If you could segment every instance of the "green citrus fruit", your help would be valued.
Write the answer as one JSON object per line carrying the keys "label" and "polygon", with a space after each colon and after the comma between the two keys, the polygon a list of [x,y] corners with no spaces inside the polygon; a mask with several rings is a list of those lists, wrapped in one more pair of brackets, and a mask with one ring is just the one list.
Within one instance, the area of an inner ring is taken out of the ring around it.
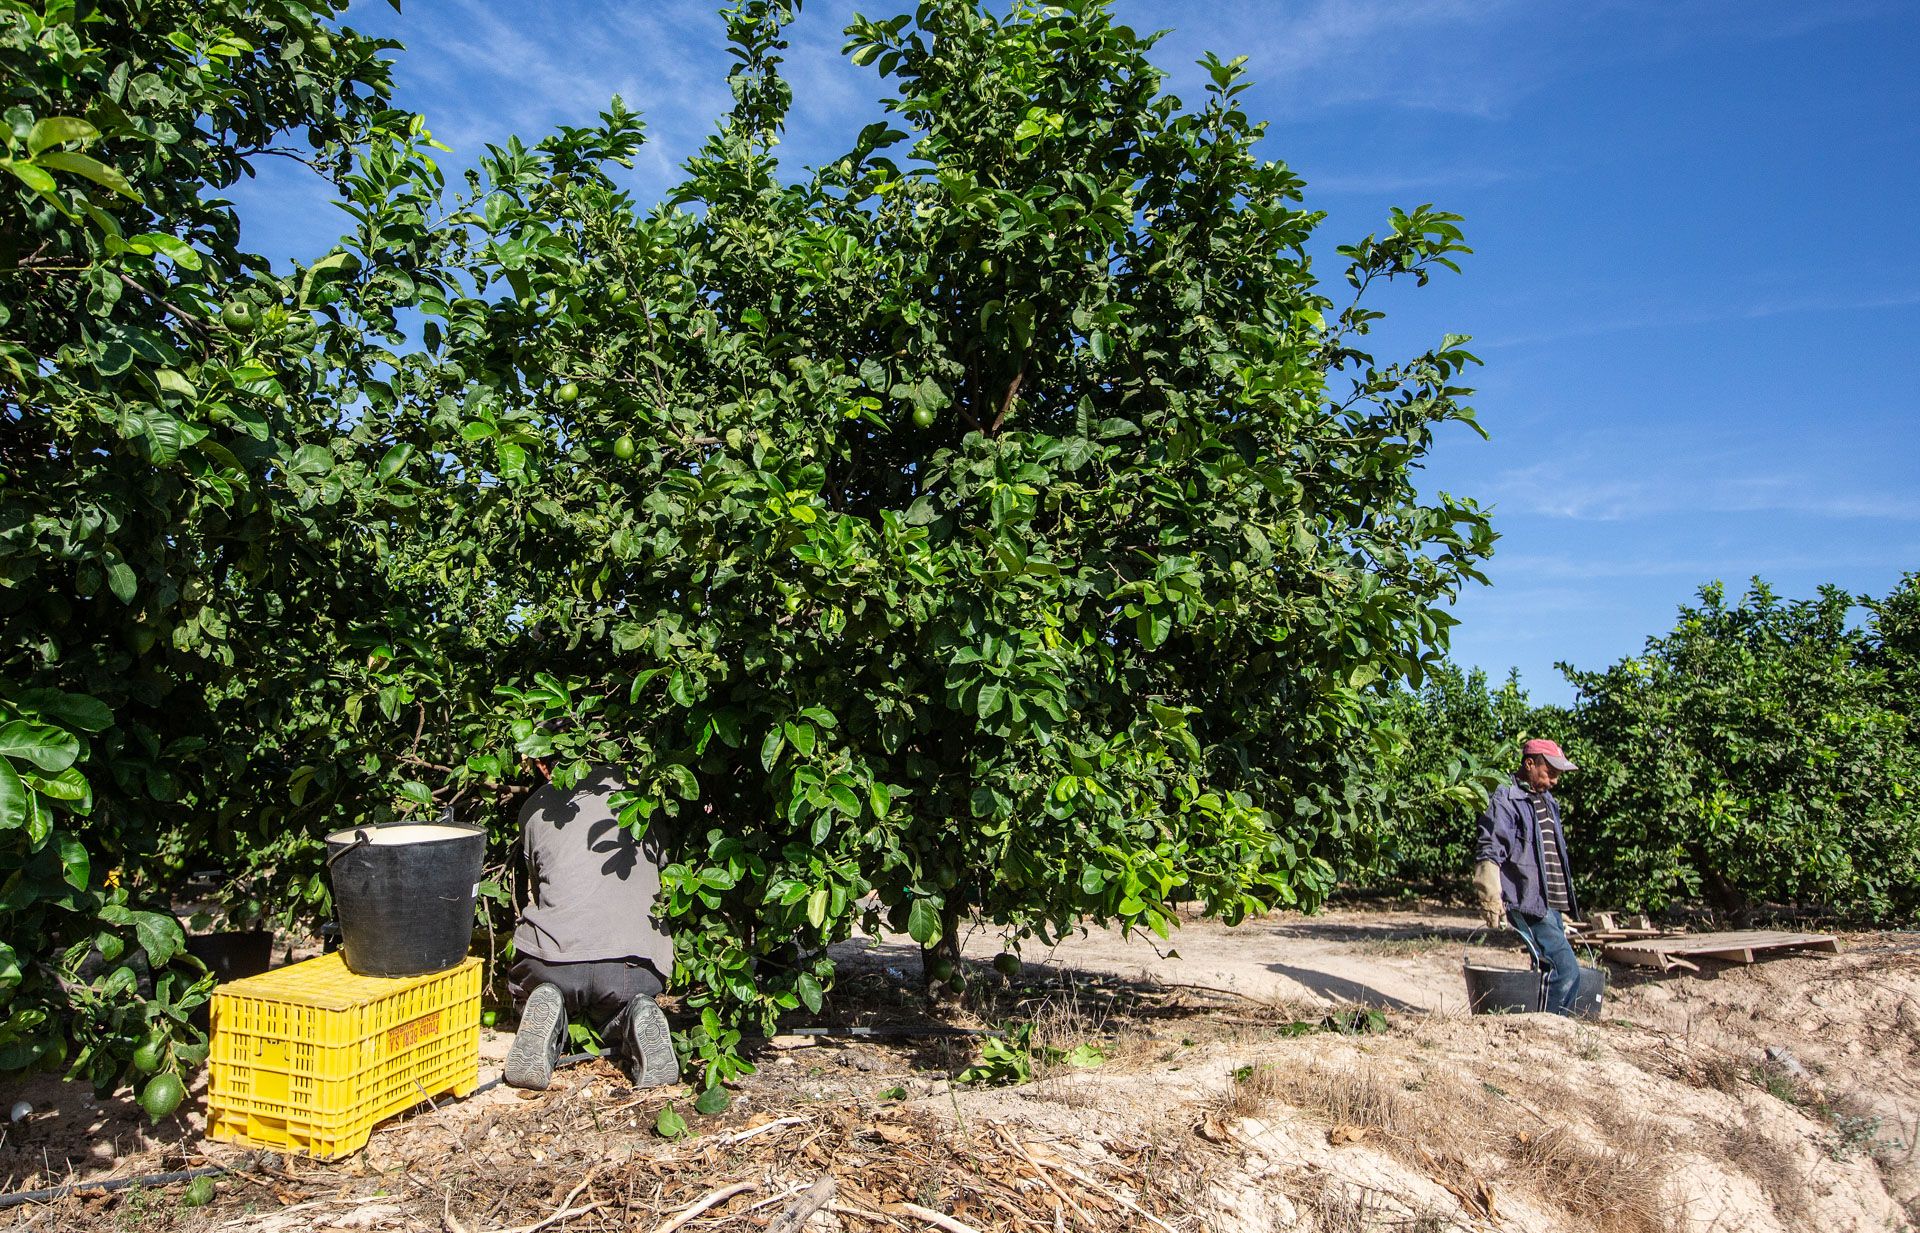
{"label": "green citrus fruit", "polygon": [[570,404],[578,398],[580,392],[578,384],[570,381],[559,386],[555,394],[557,401],[562,404]]}
{"label": "green citrus fruit", "polygon": [[928,973],[935,981],[950,982],[955,974],[955,966],[951,960],[944,957],[933,959],[928,968]]}
{"label": "green citrus fruit", "polygon": [[957,885],[959,879],[957,871],[949,866],[941,866],[936,873],[936,880],[941,889],[951,889]]}
{"label": "green citrus fruit", "polygon": [[251,332],[256,323],[252,307],[244,301],[230,301],[222,309],[221,318],[223,323],[228,329],[238,332]]}
{"label": "green citrus fruit", "polygon": [[1018,956],[1008,952],[1003,952],[995,956],[993,963],[994,969],[1002,975],[1010,978],[1015,976],[1021,971],[1021,962]]}
{"label": "green citrus fruit", "polygon": [[630,460],[636,455],[636,444],[630,435],[623,434],[614,441],[612,451],[616,458],[623,461]]}
{"label": "green citrus fruit", "polygon": [[495,1026],[497,1021],[497,1011],[490,1009],[482,1011],[480,1021],[483,1026],[491,1028]]}
{"label": "green citrus fruit", "polygon": [[915,409],[912,415],[913,422],[918,428],[927,429],[932,427],[936,419],[935,413],[930,407],[920,406]]}
{"label": "green citrus fruit", "polygon": [[170,1115],[180,1106],[185,1094],[184,1084],[176,1074],[168,1072],[156,1075],[146,1084],[139,1097],[139,1104],[154,1123]]}
{"label": "green citrus fruit", "polygon": [[165,1058],[165,1040],[158,1038],[150,1038],[136,1049],[132,1058],[133,1064],[137,1070],[144,1074],[151,1074],[159,1069]]}
{"label": "green citrus fruit", "polygon": [[628,288],[623,285],[616,284],[609,289],[607,296],[609,302],[614,305],[621,305],[628,299],[629,293]]}
{"label": "green citrus fruit", "polygon": [[212,1177],[202,1176],[192,1180],[181,1200],[183,1207],[200,1207],[210,1203],[215,1196],[215,1187]]}

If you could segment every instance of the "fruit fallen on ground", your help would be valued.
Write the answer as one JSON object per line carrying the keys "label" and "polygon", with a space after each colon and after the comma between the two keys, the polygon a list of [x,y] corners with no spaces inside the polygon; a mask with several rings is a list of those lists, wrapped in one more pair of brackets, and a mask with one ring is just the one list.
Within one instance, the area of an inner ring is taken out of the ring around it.
{"label": "fruit fallen on ground", "polygon": [[182,1198],[182,1205],[188,1207],[206,1206],[215,1196],[215,1187],[212,1177],[202,1176],[192,1180]]}
{"label": "fruit fallen on ground", "polygon": [[497,1011],[490,1009],[482,1011],[480,1018],[481,1025],[490,1028],[495,1026],[497,1021]]}

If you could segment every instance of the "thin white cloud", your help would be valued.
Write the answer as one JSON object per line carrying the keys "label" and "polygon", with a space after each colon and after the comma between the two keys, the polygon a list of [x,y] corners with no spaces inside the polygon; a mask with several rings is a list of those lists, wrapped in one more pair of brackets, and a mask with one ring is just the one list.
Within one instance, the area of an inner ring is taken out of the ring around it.
{"label": "thin white cloud", "polygon": [[1251,78],[1265,87],[1281,115],[1298,115],[1332,106],[1371,104],[1482,116],[1497,115],[1538,83],[1537,62],[1491,56],[1487,31],[1505,24],[1513,14],[1536,11],[1520,0],[1319,0],[1284,4],[1263,0],[1233,0],[1208,5],[1203,16],[1182,0],[1121,0],[1117,12],[1137,27],[1172,29],[1157,59],[1184,91],[1205,80],[1189,63],[1205,49],[1225,57],[1246,54]]}
{"label": "thin white cloud", "polygon": [[1920,497],[1908,491],[1876,491],[1842,485],[1804,473],[1720,473],[1700,459],[1689,459],[1687,467],[1651,465],[1630,478],[1596,476],[1592,467],[1556,459],[1508,471],[1494,480],[1487,495],[1499,511],[1581,521],[1613,522],[1686,513],[1728,515],[1770,513],[1829,519],[1920,520]]}
{"label": "thin white cloud", "polygon": [[1296,167],[1307,178],[1309,190],[1319,192],[1367,194],[1422,192],[1433,189],[1451,190],[1484,188],[1525,178],[1521,173],[1497,168],[1468,166],[1424,171],[1380,171],[1353,173],[1312,174],[1304,168]]}
{"label": "thin white cloud", "polygon": [[1661,310],[1617,315],[1529,332],[1503,334],[1495,329],[1484,330],[1476,340],[1489,349],[1521,347],[1648,329],[1666,329],[1805,313],[1839,313],[1904,308],[1920,305],[1920,291],[1888,291],[1857,295],[1827,295],[1771,299],[1747,304],[1688,310]]}

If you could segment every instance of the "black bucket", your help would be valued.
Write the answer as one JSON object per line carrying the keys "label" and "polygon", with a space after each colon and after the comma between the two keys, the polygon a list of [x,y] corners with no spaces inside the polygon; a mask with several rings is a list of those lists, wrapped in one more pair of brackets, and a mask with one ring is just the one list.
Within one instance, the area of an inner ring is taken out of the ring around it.
{"label": "black bucket", "polygon": [[1580,979],[1573,1007],[1574,1015],[1585,1018],[1598,1018],[1601,1014],[1604,996],[1608,983],[1608,974],[1603,967],[1583,965],[1579,967]]}
{"label": "black bucket", "polygon": [[266,973],[271,967],[274,934],[269,929],[214,932],[187,936],[186,950],[205,964],[219,984]]}
{"label": "black bucket", "polygon": [[1520,969],[1482,966],[1467,962],[1463,965],[1468,994],[1470,1012],[1474,1014],[1499,1013],[1527,1013],[1541,1011],[1545,1004],[1544,973],[1528,968]]}
{"label": "black bucket", "polygon": [[451,968],[466,958],[471,941],[477,888],[483,865],[486,832],[477,827],[454,823],[402,824],[345,829],[326,837],[330,878],[346,967],[361,975],[393,977],[423,975]]}

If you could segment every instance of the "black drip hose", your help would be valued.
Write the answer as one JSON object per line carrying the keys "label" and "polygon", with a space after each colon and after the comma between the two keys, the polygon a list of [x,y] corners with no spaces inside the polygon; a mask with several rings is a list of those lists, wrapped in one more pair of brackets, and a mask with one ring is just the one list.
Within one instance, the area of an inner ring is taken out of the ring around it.
{"label": "black drip hose", "polygon": [[71,1183],[35,1190],[0,1195],[0,1210],[32,1203],[45,1203],[54,1201],[79,1191],[111,1192],[136,1186],[162,1186],[249,1169],[258,1163],[258,1157],[250,1157],[244,1162],[234,1166],[212,1166],[189,1170],[169,1171],[130,1177]]}

